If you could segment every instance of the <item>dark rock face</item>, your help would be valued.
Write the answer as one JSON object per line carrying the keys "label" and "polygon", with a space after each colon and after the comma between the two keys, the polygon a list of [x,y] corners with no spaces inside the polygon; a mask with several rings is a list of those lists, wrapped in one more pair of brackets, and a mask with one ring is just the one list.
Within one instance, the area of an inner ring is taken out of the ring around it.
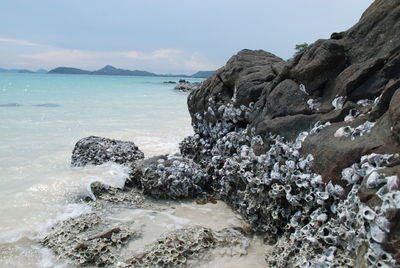
{"label": "dark rock face", "polygon": [[[393,37],[400,34],[400,7],[397,1],[388,1],[380,0],[373,3],[363,15],[359,23],[346,32],[334,34],[332,39],[317,41],[293,59],[287,62],[269,53],[262,51],[243,50],[233,57],[198,89],[191,92],[188,102],[194,128],[201,137],[212,138],[215,142],[218,137],[213,137],[212,131],[222,122],[226,122],[228,131],[243,129],[254,129],[256,134],[264,136],[270,132],[292,140],[302,131],[308,131],[318,120],[322,123],[342,121],[346,115],[337,117],[338,110],[343,111],[352,107],[360,110],[356,103],[360,101],[368,100],[372,101],[383,94],[388,87],[392,87],[385,101],[390,102],[391,97],[400,86],[400,42]],[[338,164],[338,169],[345,168],[348,163],[357,161],[365,151],[369,153],[384,145],[386,137],[390,136],[390,130],[383,126],[377,134],[381,141],[369,141],[369,147],[355,151],[345,144],[333,142],[331,137],[329,144],[349,157],[347,163]],[[221,111],[221,106],[248,109],[243,117],[234,122]],[[388,104],[378,116],[372,112],[370,121],[379,121],[378,125],[385,125],[388,115],[384,115],[388,109]],[[310,153],[324,140],[321,133],[321,139],[316,138],[305,146],[305,154]],[[337,177],[339,173],[333,173],[324,166],[317,163],[317,170],[325,176],[331,175]],[[335,109],[332,102],[339,97],[343,97],[345,108]],[[326,158],[327,153],[323,156],[316,155],[316,159]],[[396,135],[397,127],[393,126],[393,135]],[[341,124],[329,127],[333,130]],[[358,147],[363,147],[361,140]],[[392,118],[396,117],[392,111]],[[400,149],[396,147],[392,151]]]}
{"label": "dark rock face", "polygon": [[77,167],[84,166],[90,164],[95,165],[99,165],[104,163],[110,161],[121,164],[126,164],[131,163],[139,159],[143,159],[144,155],[133,142],[120,141],[99,137],[93,136],[81,139],[77,142],[73,151],[71,161],[71,166]]}

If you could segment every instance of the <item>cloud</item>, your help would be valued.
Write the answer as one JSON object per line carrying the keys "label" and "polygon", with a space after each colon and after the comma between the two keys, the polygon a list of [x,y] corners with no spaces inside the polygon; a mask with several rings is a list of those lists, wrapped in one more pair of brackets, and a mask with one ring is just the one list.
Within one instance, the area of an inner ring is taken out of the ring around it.
{"label": "cloud", "polygon": [[96,57],[96,53],[91,52],[87,52],[79,50],[52,50],[50,51],[27,54],[19,54],[18,56],[22,58],[37,60],[45,62],[72,62],[91,58]]}
{"label": "cloud", "polygon": [[198,53],[195,53],[191,55],[189,59],[184,61],[184,65],[189,69],[194,70],[215,70],[219,67],[205,59]]}
{"label": "cloud", "polygon": [[[17,40],[4,38],[0,38],[0,42],[5,42],[10,45],[9,49],[11,53],[3,53],[4,57],[0,57],[0,62],[7,62],[7,66],[12,62],[24,62],[23,66],[34,68],[46,68],[50,69],[61,66],[66,66],[92,70],[98,69],[105,65],[110,64],[120,68],[129,69],[138,69],[161,73],[187,73],[202,70],[213,70],[218,67],[197,52],[189,52],[175,48],[163,48],[148,52],[136,50],[118,51],[100,51],[73,49],[58,48],[53,46],[36,44],[32,42],[24,40]],[[16,44],[23,44],[29,47],[15,47]]]}
{"label": "cloud", "polygon": [[122,56],[134,59],[145,60],[150,60],[169,59],[173,59],[179,55],[185,54],[184,53],[184,51],[176,49],[166,48],[168,49],[164,49],[156,50],[150,53],[145,53],[137,51],[133,51],[119,52],[118,54]]}
{"label": "cloud", "polygon": [[26,46],[40,46],[40,44],[39,44],[25,40],[14,39],[8,38],[4,38],[0,37],[0,43],[5,43],[17,45]]}
{"label": "cloud", "polygon": [[167,48],[165,49],[156,50],[150,53],[144,53],[137,51],[132,51],[122,52],[118,54],[122,56],[129,58],[138,60],[153,61],[159,61],[166,60],[171,67],[179,67],[177,66],[184,67],[192,71],[205,70],[214,70],[218,68],[217,66],[206,59],[199,53],[194,53],[190,54],[178,49]]}

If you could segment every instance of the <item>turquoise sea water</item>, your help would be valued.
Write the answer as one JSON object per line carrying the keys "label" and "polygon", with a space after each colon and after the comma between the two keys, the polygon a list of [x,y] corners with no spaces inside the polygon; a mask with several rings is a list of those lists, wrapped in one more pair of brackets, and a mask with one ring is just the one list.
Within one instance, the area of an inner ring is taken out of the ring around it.
{"label": "turquoise sea water", "polygon": [[174,84],[164,84],[163,81],[180,80],[178,78],[107,76],[28,74],[0,74],[0,267],[53,267],[46,250],[38,249],[35,240],[46,233],[46,229],[59,219],[84,212],[88,208],[75,200],[78,194],[85,191],[91,180],[102,180],[117,185],[122,183],[128,171],[118,165],[108,164],[103,166],[78,169],[70,169],[70,157],[75,142],[83,137],[94,135],[133,141],[142,149],[147,156],[173,152],[177,150],[179,141],[192,133],[186,102],[187,94],[173,91]]}

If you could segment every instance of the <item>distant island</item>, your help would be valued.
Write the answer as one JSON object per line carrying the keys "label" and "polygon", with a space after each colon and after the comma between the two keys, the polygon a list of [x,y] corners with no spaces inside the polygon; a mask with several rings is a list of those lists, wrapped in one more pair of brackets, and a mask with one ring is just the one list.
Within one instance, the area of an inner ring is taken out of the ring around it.
{"label": "distant island", "polygon": [[60,67],[53,69],[48,72],[50,74],[75,74],[98,75],[109,75],[132,76],[147,76],[168,77],[177,77],[200,78],[207,78],[212,75],[216,71],[200,71],[192,75],[174,74],[156,74],[151,72],[139,70],[129,70],[116,68],[110,65],[108,65],[96,71],[90,71],[76,68],[66,67]]}
{"label": "distant island", "polygon": [[33,71],[25,69],[6,69],[0,68],[0,73],[39,73],[43,74],[48,73],[48,71],[43,69],[39,69],[35,71]]}
{"label": "distant island", "polygon": [[76,68],[66,67],[60,67],[53,69],[49,71],[41,69],[34,71],[29,70],[25,69],[8,69],[0,68],[0,73],[21,73],[44,74],[74,74],[97,75],[107,75],[130,76],[140,76],[173,77],[196,78],[207,78],[211,76],[215,71],[200,71],[195,73],[191,75],[177,74],[156,74],[151,72],[139,70],[129,70],[117,68],[110,65],[106,65],[106,66],[98,70],[94,71],[90,71]]}

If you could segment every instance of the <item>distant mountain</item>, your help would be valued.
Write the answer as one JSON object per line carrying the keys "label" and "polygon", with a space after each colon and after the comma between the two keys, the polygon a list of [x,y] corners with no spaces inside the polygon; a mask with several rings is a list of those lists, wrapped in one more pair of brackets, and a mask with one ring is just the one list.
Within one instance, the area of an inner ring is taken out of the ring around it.
{"label": "distant mountain", "polygon": [[19,71],[20,70],[14,69],[6,69],[0,68],[0,72],[3,73],[18,73]]}
{"label": "distant mountain", "polygon": [[139,70],[131,70],[121,69],[114,67],[110,65],[106,65],[106,66],[98,70],[94,71],[90,71],[76,68],[66,67],[60,67],[53,69],[49,71],[43,69],[39,69],[35,71],[33,71],[26,69],[8,69],[0,68],[0,73],[32,73],[47,74],[45,73],[54,74],[75,74],[98,75],[110,75],[133,76],[145,76],[168,77],[172,77],[195,78],[207,78],[212,75],[216,71],[199,71],[192,75],[174,74],[156,74],[151,72]]}
{"label": "distant mountain", "polygon": [[35,73],[35,72],[25,69],[20,69],[22,70],[18,70],[18,73]]}
{"label": "distant mountain", "polygon": [[51,74],[92,74],[92,72],[76,68],[64,67],[59,67],[49,71],[48,73]]}
{"label": "distant mountain", "polygon": [[33,71],[25,69],[6,69],[0,68],[0,73],[47,73],[47,70],[42,69],[36,70],[38,71]]}
{"label": "distant mountain", "polygon": [[135,76],[157,76],[159,75],[150,72],[137,70],[131,71],[132,70],[127,70],[116,68],[110,65],[108,65],[104,67],[103,68],[93,72],[90,74],[97,75],[116,75]]}
{"label": "distant mountain", "polygon": [[75,68],[65,67],[59,67],[49,71],[48,74],[76,74],[99,75],[110,75],[133,76],[145,76],[168,77],[177,77],[198,78],[207,78],[212,75],[215,71],[201,71],[194,74],[190,76],[186,75],[164,74],[161,75],[146,71],[138,70],[131,70],[121,69],[114,67],[110,65],[106,65],[106,66],[98,70],[94,71],[89,71]]}
{"label": "distant mountain", "polygon": [[207,78],[214,74],[215,71],[200,71],[196,73],[190,76],[193,78]]}
{"label": "distant mountain", "polygon": [[46,74],[48,73],[48,71],[44,69],[38,69],[38,71],[37,69],[35,73]]}

